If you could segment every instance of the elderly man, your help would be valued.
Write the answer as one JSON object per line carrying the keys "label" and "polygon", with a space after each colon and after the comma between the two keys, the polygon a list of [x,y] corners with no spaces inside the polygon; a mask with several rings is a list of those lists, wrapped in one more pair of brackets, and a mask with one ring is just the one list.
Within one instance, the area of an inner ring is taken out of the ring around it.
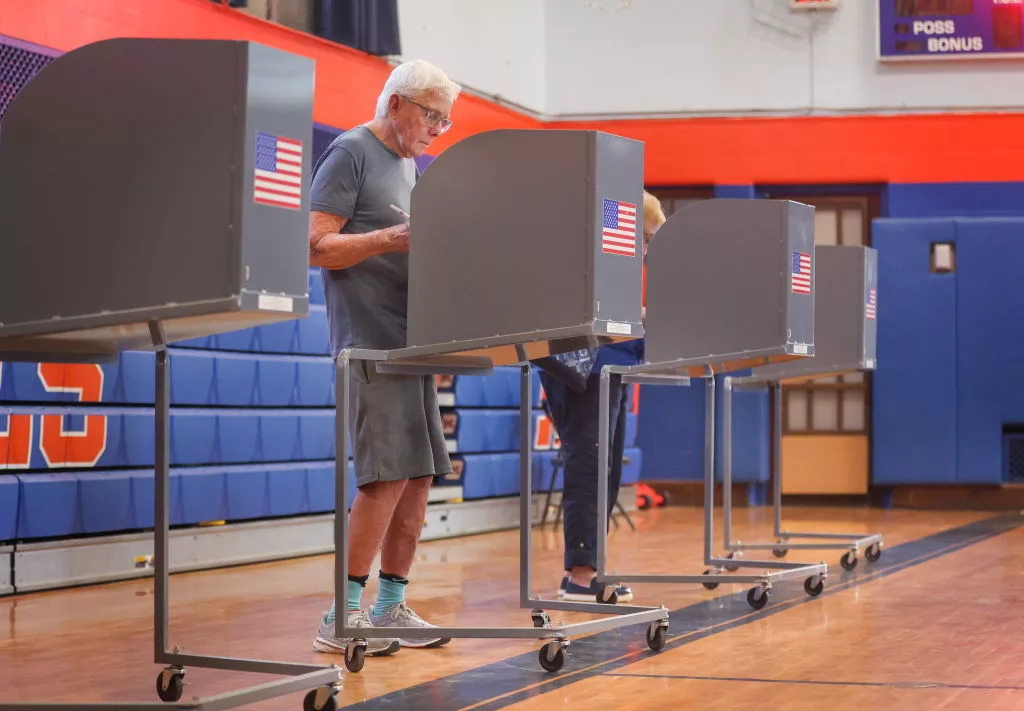
{"label": "elderly man", "polygon": [[[405,347],[410,226],[392,206],[407,212],[418,171],[414,160],[451,126],[449,115],[461,88],[436,67],[424,61],[411,61],[394,68],[377,101],[375,118],[335,138],[313,170],[309,235],[312,265],[322,269],[333,357],[350,348],[391,349]],[[404,595],[420,534],[433,476],[452,472],[445,444],[433,377],[381,375],[371,366],[355,363],[352,370],[352,439],[358,490],[350,514],[347,600],[335,602],[320,623],[313,649],[327,653],[343,653],[348,640],[335,636],[336,605],[345,604],[346,627],[432,627],[407,606]],[[450,640],[440,639],[369,639],[366,655],[393,655],[401,647],[439,647]],[[372,607],[364,610],[360,600],[374,560],[380,552],[379,592]]]}

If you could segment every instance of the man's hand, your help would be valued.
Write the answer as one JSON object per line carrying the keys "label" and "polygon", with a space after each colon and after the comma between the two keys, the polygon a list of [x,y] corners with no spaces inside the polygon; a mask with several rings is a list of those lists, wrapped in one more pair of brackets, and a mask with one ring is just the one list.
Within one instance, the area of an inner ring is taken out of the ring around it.
{"label": "man's hand", "polygon": [[381,235],[384,251],[389,252],[409,252],[409,247],[410,227],[409,223],[403,223],[398,225],[382,230]]}
{"label": "man's hand", "polygon": [[391,252],[409,252],[410,225],[406,223],[383,229],[359,234],[340,234],[341,230],[348,221],[344,218],[322,212],[312,211],[310,217],[309,237],[310,241],[310,265],[332,269],[344,269],[359,263],[370,257]]}

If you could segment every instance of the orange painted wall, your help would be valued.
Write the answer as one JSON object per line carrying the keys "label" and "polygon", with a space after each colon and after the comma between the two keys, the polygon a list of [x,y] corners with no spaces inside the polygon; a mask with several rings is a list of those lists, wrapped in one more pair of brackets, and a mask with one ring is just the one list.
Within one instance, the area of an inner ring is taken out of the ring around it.
{"label": "orange painted wall", "polygon": [[823,183],[1024,181],[1024,114],[1007,114],[870,116],[609,121],[597,123],[555,123],[551,127],[599,129],[645,141],[646,182],[653,185],[690,184]]}
{"label": "orange painted wall", "polygon": [[[650,185],[704,184],[1024,181],[1024,114],[943,115],[607,121],[547,124],[548,128],[590,128],[637,138],[646,143],[646,180]],[[315,121],[343,129],[366,120],[390,67],[380,59],[201,0],[0,0],[0,33],[61,50],[116,36],[249,39],[310,57],[317,62]],[[455,127],[434,145],[439,151],[470,134],[497,128],[539,128],[541,122],[468,94],[459,100],[454,112]]]}

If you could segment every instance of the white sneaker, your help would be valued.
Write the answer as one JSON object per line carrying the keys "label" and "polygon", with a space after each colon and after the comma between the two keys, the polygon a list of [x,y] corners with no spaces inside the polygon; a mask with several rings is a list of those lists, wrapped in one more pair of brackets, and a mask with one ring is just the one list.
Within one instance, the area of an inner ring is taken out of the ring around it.
{"label": "white sneaker", "polygon": [[[388,627],[407,627],[432,628],[436,626],[426,622],[407,606],[405,601],[387,608],[378,616],[375,611],[371,612],[370,617],[374,626],[379,628]],[[451,638],[415,638],[409,639],[401,638],[400,642],[402,646],[421,648],[435,648],[440,647],[450,642]]]}
{"label": "white sneaker", "polygon": [[[335,621],[327,622],[327,613],[321,620],[318,632],[313,644],[314,651],[336,654],[344,654],[346,646],[353,638],[336,638],[335,633]],[[399,651],[401,644],[396,638],[367,638],[365,656],[387,656]],[[346,623],[346,628],[370,628],[374,627],[366,610],[349,611]]]}

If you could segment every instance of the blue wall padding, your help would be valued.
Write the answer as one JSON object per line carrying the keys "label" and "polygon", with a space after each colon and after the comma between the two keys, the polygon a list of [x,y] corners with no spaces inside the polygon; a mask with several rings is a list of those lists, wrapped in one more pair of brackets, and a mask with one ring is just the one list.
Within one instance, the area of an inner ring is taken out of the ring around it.
{"label": "blue wall padding", "polygon": [[952,483],[956,480],[957,423],[956,418],[956,341],[957,337],[956,294],[960,274],[934,274],[930,271],[932,242],[957,242],[952,220],[879,220],[874,223],[873,244],[879,251],[877,371],[873,377],[872,455],[875,484]]}
{"label": "blue wall padding", "polygon": [[996,484],[1002,481],[1002,435],[1004,425],[1024,425],[1024,219],[993,219],[959,219],[955,220],[957,239],[957,288],[956,303],[957,343],[956,356],[957,482],[967,484]]}
{"label": "blue wall padding", "polygon": [[1024,217],[1024,182],[1000,182],[962,183],[930,183],[892,184],[888,186],[885,215],[890,218],[922,219],[935,217],[968,218],[997,216]]}

